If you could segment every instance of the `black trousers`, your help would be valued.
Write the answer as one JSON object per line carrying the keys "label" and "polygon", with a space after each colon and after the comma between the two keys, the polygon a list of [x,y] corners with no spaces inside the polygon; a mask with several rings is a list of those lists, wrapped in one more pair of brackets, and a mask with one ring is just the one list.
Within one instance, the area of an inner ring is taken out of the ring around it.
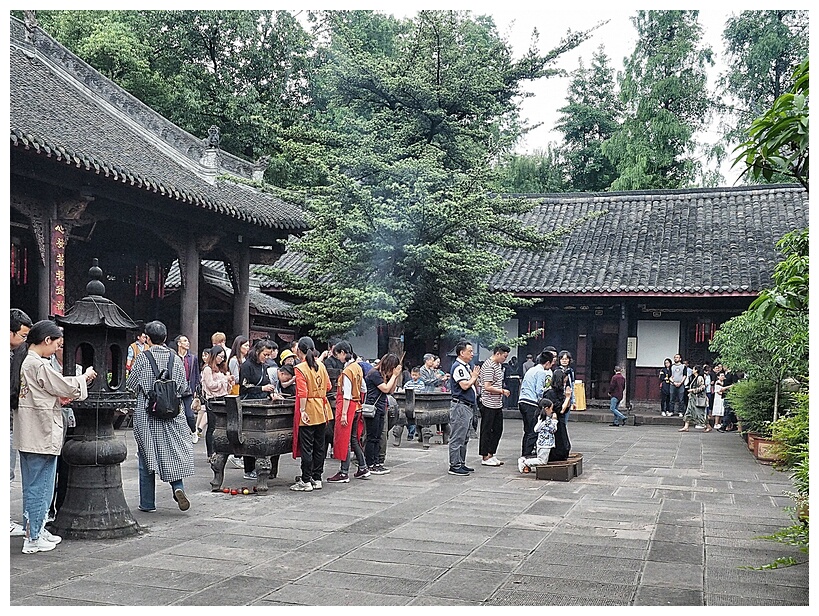
{"label": "black trousers", "polygon": [[496,453],[503,429],[503,408],[489,408],[480,403],[480,411],[481,417],[479,439],[479,452],[482,457]]}
{"label": "black trousers", "polygon": [[324,466],[326,423],[299,427],[298,438],[300,451],[301,467],[301,480],[306,483],[312,480],[319,481],[322,477]]}
{"label": "black trousers", "polygon": [[538,406],[528,401],[521,400],[518,405],[523,421],[523,432],[521,455],[525,457],[536,457],[536,449],[537,435],[534,431],[534,427],[537,422],[538,412]]}
{"label": "black trousers", "polygon": [[386,409],[376,411],[376,416],[370,418],[364,417],[366,429],[364,452],[367,465],[370,468],[379,463],[380,453],[380,445],[381,437],[386,421]]}

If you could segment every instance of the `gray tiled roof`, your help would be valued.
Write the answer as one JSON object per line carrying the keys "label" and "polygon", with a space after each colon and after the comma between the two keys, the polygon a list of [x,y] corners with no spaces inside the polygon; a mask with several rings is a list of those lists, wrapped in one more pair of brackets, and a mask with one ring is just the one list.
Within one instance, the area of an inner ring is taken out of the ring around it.
{"label": "gray tiled roof", "polygon": [[[261,227],[276,229],[305,229],[304,217],[299,207],[247,186],[222,179],[216,180],[199,162],[206,149],[203,140],[183,131],[114,84],[37,28],[33,43],[24,40],[24,28],[18,20],[11,18],[10,75],[10,137],[12,148],[24,148],[54,159],[130,185]],[[254,164],[220,151],[219,173],[249,180],[257,168]]]}
{"label": "gray tiled roof", "polygon": [[[526,196],[534,202],[533,210],[521,218],[546,233],[592,213],[607,212],[569,232],[552,252],[536,255],[518,250],[500,251],[510,265],[489,280],[490,288],[526,295],[626,294],[633,295],[667,294],[676,295],[740,294],[753,295],[769,285],[775,265],[781,258],[774,245],[787,231],[808,226],[808,194],[797,185],[770,185],[750,187],[619,193],[578,193]],[[285,253],[275,265],[297,275],[306,276],[310,267],[299,253]],[[260,286],[278,290],[281,286],[271,279],[263,279]]]}
{"label": "gray tiled roof", "polygon": [[774,245],[787,231],[808,226],[808,193],[797,185],[769,185],[750,187],[619,193],[532,195],[536,207],[522,219],[545,232],[595,212],[608,212],[578,227],[562,239],[558,248],[542,256],[511,250],[501,252],[510,265],[489,280],[493,289],[533,295],[552,294],[753,294],[770,285],[773,269],[780,258]]}
{"label": "gray tiled roof", "polygon": [[[292,304],[259,291],[259,277],[255,275],[251,266],[249,297],[250,306],[255,309],[258,313],[285,318],[294,318],[298,315]],[[229,295],[233,295],[233,288],[222,261],[210,260],[201,260],[201,273],[206,284],[217,288]],[[174,260],[169,270],[165,283],[165,289],[178,289],[181,284],[181,279],[178,261]]]}

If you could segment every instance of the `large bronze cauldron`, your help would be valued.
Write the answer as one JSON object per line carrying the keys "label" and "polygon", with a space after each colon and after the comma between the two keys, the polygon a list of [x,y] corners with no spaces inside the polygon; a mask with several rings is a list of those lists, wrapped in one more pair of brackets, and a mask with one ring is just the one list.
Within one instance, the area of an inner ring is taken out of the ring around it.
{"label": "large bronze cauldron", "polygon": [[221,491],[224,478],[224,468],[229,455],[241,456],[246,455],[255,457],[257,477],[255,488],[258,493],[266,493],[268,489],[268,478],[277,478],[279,455],[292,453],[293,442],[294,400],[240,400],[238,396],[227,395],[223,398],[210,401],[215,421],[213,440],[215,455],[211,462],[211,466],[214,476],[211,482],[212,491]]}
{"label": "large bronze cauldron", "polygon": [[438,424],[442,425],[444,445],[448,442],[449,430],[449,413],[451,397],[451,393],[436,391],[432,392],[418,391],[414,389],[407,389],[402,392],[395,393],[394,396],[400,408],[403,412],[399,412],[397,420],[393,430],[393,435],[396,439],[396,443],[400,445],[403,428],[408,422],[414,419],[416,426],[420,429],[424,448],[429,448],[431,440],[435,434],[434,427]]}

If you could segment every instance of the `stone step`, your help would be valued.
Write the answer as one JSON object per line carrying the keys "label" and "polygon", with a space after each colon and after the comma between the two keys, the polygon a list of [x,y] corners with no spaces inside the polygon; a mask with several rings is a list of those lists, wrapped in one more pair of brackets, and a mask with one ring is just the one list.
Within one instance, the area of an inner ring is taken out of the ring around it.
{"label": "stone step", "polygon": [[[677,416],[669,417],[663,417],[658,410],[648,410],[642,411],[632,408],[632,412],[628,414],[626,425],[634,426],[645,425],[657,425],[682,426],[682,418]],[[569,416],[569,421],[602,423],[609,424],[613,422],[613,416],[608,407],[604,408],[588,408],[582,411],[572,411]],[[520,412],[516,409],[504,409],[503,414],[504,418],[515,419],[521,419]]]}

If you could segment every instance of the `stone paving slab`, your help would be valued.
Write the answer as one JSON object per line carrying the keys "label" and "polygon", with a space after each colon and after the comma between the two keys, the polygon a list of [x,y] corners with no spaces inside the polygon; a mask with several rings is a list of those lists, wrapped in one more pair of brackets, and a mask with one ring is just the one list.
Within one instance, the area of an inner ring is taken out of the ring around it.
{"label": "stone paving slab", "polygon": [[[789,546],[754,538],[790,524],[783,492],[792,488],[787,474],[757,463],[737,435],[678,433],[675,426],[659,424],[613,430],[592,421],[569,422],[573,445],[584,454],[584,474],[568,483],[543,481],[519,474],[514,463],[520,447],[520,420],[507,419],[497,456],[508,463],[498,468],[480,467],[476,442],[470,441],[468,461],[477,471],[466,480],[446,475],[447,452],[444,446],[387,448],[388,475],[332,486],[305,495],[287,490],[299,463],[286,455],[267,495],[233,497],[210,491],[203,441],[195,445],[196,475],[184,481],[193,508],[184,513],[175,508],[167,486],[157,486],[157,513],[136,512],[138,485],[132,432],[117,431],[130,450],[122,469],[124,495],[143,532],[135,537],[103,541],[66,540],[50,553],[20,555],[21,539],[10,539],[10,603],[14,606],[156,605],[203,606],[389,605],[444,606],[808,605],[808,556]],[[803,565],[778,570],[754,571],[737,567],[766,564],[778,556],[791,556]],[[20,478],[11,485],[11,516],[20,519]],[[554,572],[572,572],[570,584],[550,585]],[[227,485],[242,486],[241,470],[227,469]],[[328,461],[325,470],[335,472],[336,461]]]}
{"label": "stone paving slab", "polygon": [[334,606],[335,605],[379,606],[396,605],[406,605],[411,601],[410,597],[380,593],[375,593],[351,589],[335,588],[325,588],[299,584],[288,584],[274,591],[252,605],[263,607],[274,605]]}
{"label": "stone paving slab", "polygon": [[642,574],[641,584],[652,586],[661,586],[679,589],[690,589],[702,591],[704,586],[703,577],[703,571],[701,566],[681,563],[653,562],[645,568]]}

